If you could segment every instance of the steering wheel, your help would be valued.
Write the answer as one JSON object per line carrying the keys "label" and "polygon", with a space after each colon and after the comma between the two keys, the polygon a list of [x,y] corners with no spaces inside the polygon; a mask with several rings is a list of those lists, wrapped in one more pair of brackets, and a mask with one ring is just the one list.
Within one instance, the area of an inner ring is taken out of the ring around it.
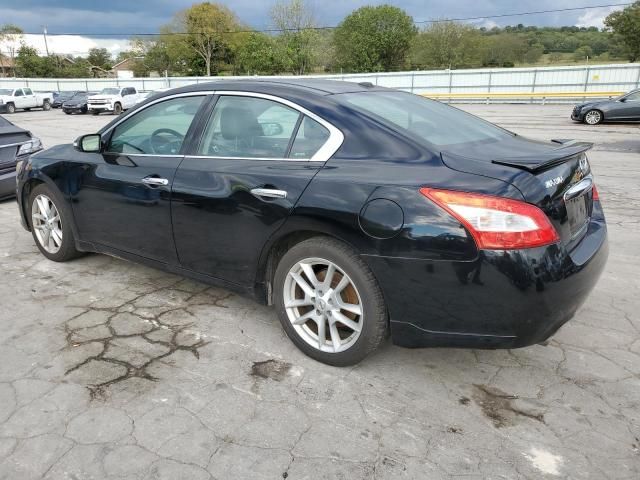
{"label": "steering wheel", "polygon": [[[185,136],[182,134],[170,128],[160,128],[153,132],[150,138],[150,146],[154,153],[163,154],[177,154]],[[164,137],[163,134],[167,134],[176,138],[172,140]],[[175,143],[177,145],[170,146]]]}

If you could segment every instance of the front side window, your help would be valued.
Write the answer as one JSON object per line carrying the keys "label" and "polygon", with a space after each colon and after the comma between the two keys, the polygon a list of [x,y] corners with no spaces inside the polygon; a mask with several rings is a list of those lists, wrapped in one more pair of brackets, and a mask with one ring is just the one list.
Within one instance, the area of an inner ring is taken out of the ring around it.
{"label": "front side window", "polygon": [[188,130],[205,98],[205,95],[174,98],[150,106],[136,113],[116,127],[110,140],[107,150],[112,153],[139,154],[175,155],[179,154]]}
{"label": "front side window", "polygon": [[23,96],[23,92],[22,89],[17,89],[14,94],[14,96],[19,97],[19,96]]}
{"label": "front side window", "polygon": [[635,92],[628,95],[625,99],[628,102],[639,102],[640,100],[640,91],[636,92]]}
{"label": "front side window", "polygon": [[509,132],[479,118],[436,101],[430,100],[420,96],[398,91],[384,92],[378,91],[340,94],[335,96],[340,97],[355,109],[383,122],[395,126],[411,135],[416,136],[438,147],[476,142],[491,142],[500,140],[511,136]]}
{"label": "front side window", "polygon": [[222,95],[217,102],[204,134],[199,149],[199,154],[207,156],[252,158],[285,158],[300,115],[296,110],[275,101],[255,97],[233,96]]}

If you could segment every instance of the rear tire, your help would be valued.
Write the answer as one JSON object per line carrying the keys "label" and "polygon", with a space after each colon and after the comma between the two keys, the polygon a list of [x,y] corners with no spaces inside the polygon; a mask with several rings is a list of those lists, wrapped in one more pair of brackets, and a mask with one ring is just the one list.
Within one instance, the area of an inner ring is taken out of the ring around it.
{"label": "rear tire", "polygon": [[595,125],[599,124],[603,121],[604,117],[601,111],[594,109],[587,111],[584,116],[584,122],[589,125]]}
{"label": "rear tire", "polygon": [[82,255],[75,247],[75,240],[71,224],[71,213],[58,193],[46,184],[40,184],[33,189],[29,195],[28,212],[32,235],[38,248],[43,255],[50,260],[58,262],[64,262],[78,257]]}
{"label": "rear tire", "polygon": [[342,242],[326,237],[315,237],[293,246],[281,259],[276,270],[273,283],[275,308],[285,332],[296,346],[308,356],[328,365],[345,366],[356,364],[378,348],[385,338],[388,327],[386,309],[381,290],[371,271],[354,250]]}

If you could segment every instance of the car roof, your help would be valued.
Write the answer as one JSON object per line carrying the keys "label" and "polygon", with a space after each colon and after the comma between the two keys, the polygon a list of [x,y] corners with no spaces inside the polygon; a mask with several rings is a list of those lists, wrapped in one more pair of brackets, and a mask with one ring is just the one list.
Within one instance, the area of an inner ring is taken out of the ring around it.
{"label": "car roof", "polygon": [[377,90],[388,90],[382,87],[378,87],[369,82],[364,82],[358,83],[333,80],[317,79],[290,79],[282,78],[284,79],[219,80],[210,82],[194,84],[167,91],[166,94],[171,94],[185,92],[215,90],[237,90],[268,94],[274,92],[280,92],[285,89],[299,93],[322,96],[344,93]]}

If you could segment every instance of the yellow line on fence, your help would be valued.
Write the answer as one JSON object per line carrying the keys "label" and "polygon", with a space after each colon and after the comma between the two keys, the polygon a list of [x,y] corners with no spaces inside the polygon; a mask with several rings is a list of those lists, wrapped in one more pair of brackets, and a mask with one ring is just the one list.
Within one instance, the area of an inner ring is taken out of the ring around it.
{"label": "yellow line on fence", "polygon": [[475,99],[480,98],[484,99],[499,98],[560,98],[601,97],[617,97],[625,92],[594,92],[590,91],[588,92],[496,92],[474,93],[463,92],[453,93],[424,93],[420,95],[430,98],[439,99]]}

